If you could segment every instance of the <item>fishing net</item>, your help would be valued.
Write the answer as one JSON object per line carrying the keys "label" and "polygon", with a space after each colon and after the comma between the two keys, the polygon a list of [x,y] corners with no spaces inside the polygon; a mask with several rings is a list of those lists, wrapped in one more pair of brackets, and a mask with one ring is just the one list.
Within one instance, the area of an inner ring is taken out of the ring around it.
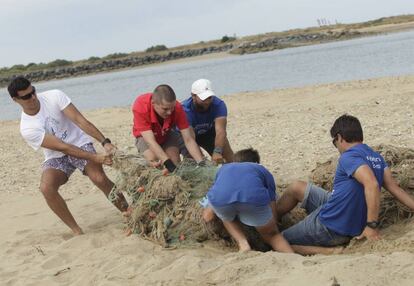
{"label": "fishing net", "polygon": [[218,167],[208,164],[199,167],[194,160],[186,159],[181,163],[173,174],[165,175],[161,170],[147,166],[145,161],[141,156],[117,152],[114,156],[113,168],[119,171],[115,180],[116,189],[112,190],[109,199],[115,201],[119,192],[126,192],[132,200],[131,206],[133,210],[128,222],[128,226],[132,232],[138,234],[142,237],[157,243],[165,247],[183,246],[198,243],[210,239],[217,240],[221,238],[225,239],[229,237],[220,221],[216,220],[206,224],[202,218],[202,207],[200,203],[213,183]]}
{"label": "fishing net", "polygon": [[[208,163],[204,166],[198,166],[194,160],[184,159],[172,174],[164,175],[161,170],[147,166],[145,159],[138,155],[118,151],[113,158],[113,168],[117,170],[115,181],[116,188],[112,190],[108,199],[113,202],[117,200],[120,192],[126,192],[131,199],[132,212],[127,221],[127,226],[130,232],[137,234],[141,237],[161,245],[166,248],[171,248],[191,246],[195,246],[204,241],[209,240],[217,241],[224,246],[236,247],[235,243],[227,232],[219,218],[207,223],[203,220],[202,215],[203,208],[201,203],[208,190],[212,186],[218,167]],[[263,251],[270,250],[269,246],[264,243],[260,236],[254,228],[242,224],[243,229],[253,249]]]}
{"label": "fishing net", "polygon": [[[126,192],[132,200],[131,205],[133,210],[127,222],[128,229],[133,233],[168,248],[172,248],[198,245],[202,242],[209,240],[219,241],[227,246],[235,246],[220,220],[216,219],[208,223],[203,220],[202,215],[203,208],[200,203],[213,183],[218,167],[208,164],[204,166],[198,166],[192,159],[185,159],[173,174],[166,175],[160,170],[146,165],[146,161],[140,155],[117,152],[114,156],[113,168],[117,170],[115,181],[116,186],[110,194],[109,199],[115,202],[120,192]],[[374,148],[382,154],[391,168],[394,177],[399,182],[401,187],[414,196],[414,150],[385,145],[381,145]],[[382,192],[380,215],[381,227],[385,227],[405,219],[412,217],[414,212],[398,202],[387,192]],[[333,158],[326,162],[318,164],[311,174],[312,181],[327,190],[331,190],[337,158]],[[253,227],[242,226],[253,249],[263,251],[270,250],[269,246],[265,244]],[[284,216],[279,227],[282,230],[302,220],[306,214],[300,208],[296,208],[291,212]],[[278,185],[278,190],[285,190],[287,185]]]}

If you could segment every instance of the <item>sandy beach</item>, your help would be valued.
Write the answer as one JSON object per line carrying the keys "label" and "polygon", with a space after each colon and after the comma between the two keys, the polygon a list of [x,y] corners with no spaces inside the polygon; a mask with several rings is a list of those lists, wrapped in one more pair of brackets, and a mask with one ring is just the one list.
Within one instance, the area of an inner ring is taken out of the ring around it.
{"label": "sandy beach", "polygon": [[[259,252],[239,253],[208,243],[202,247],[172,250],[166,250],[135,235],[127,237],[123,234],[124,223],[121,216],[96,187],[77,171],[60,191],[86,235],[73,237],[67,227],[50,211],[38,189],[43,154],[34,152],[21,138],[17,121],[2,121],[0,125],[0,145],[2,157],[0,164],[0,214],[3,218],[0,227],[0,285],[266,285],[388,285],[413,285],[414,273],[414,220],[385,229],[381,252],[367,247],[360,252],[328,256],[318,255],[309,257],[271,252],[263,253]],[[317,162],[323,162],[338,153],[332,145],[329,130],[335,118],[344,113],[356,115],[363,125],[365,144],[374,145],[382,143],[414,148],[413,112],[414,108],[414,76],[402,76],[260,92],[235,94],[222,96],[229,109],[228,126],[229,138],[234,150],[251,146],[259,150],[263,163],[273,174],[279,184],[285,184],[297,178],[306,180]],[[130,108],[113,108],[85,112],[86,116],[120,148],[135,152],[131,133],[132,115]],[[105,168],[113,179],[117,174],[110,168]]]}

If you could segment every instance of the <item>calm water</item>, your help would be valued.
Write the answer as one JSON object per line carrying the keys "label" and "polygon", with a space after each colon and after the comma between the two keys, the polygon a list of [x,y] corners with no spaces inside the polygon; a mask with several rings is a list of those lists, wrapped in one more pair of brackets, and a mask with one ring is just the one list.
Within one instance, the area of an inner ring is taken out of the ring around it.
{"label": "calm water", "polygon": [[[213,83],[213,88],[218,95],[224,95],[244,91],[252,91],[267,90],[276,88],[297,87],[306,85],[380,77],[414,74],[414,31],[310,46],[287,49],[257,54],[172,64],[121,71],[76,78],[52,81],[35,84],[38,91],[57,88],[67,93],[78,108],[82,110],[119,106],[130,106],[133,101],[138,94],[153,90],[156,85],[166,83],[173,87],[179,100],[183,99],[189,96],[190,87],[193,81],[199,78],[209,78]],[[5,87],[0,92],[0,120],[19,118],[20,108],[10,98]]]}

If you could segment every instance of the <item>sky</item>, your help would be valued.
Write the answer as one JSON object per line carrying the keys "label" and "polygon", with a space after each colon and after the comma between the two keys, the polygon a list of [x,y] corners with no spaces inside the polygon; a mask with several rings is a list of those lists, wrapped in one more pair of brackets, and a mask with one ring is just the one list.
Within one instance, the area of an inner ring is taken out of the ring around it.
{"label": "sky", "polygon": [[350,23],[370,20],[382,17],[405,14],[414,14],[414,0],[408,0],[271,0],[174,0],[144,0],[58,0],[0,0],[0,63],[0,67],[9,67],[15,64],[49,62],[56,59],[79,60],[95,56],[101,57],[112,53],[140,51],[154,45],[162,44],[171,47],[216,39],[220,39],[224,35],[241,36],[313,26],[317,26],[317,19],[324,18],[331,22]]}

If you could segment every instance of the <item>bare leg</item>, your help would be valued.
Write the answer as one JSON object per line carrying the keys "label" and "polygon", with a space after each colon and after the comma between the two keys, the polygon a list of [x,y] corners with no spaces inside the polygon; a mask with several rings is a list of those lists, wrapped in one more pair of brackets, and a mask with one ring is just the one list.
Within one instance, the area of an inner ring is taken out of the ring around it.
{"label": "bare leg", "polygon": [[251,250],[251,248],[247,240],[247,239],[242,230],[239,222],[237,221],[223,221],[223,224],[226,229],[229,233],[236,241],[239,247],[239,251],[247,251]]}
{"label": "bare leg", "polygon": [[203,210],[202,216],[205,222],[208,222],[206,223],[213,221],[216,216],[212,208],[208,207],[204,209]]}
{"label": "bare leg", "polygon": [[276,220],[273,216],[270,221],[265,225],[264,226],[256,227],[256,229],[260,234],[265,242],[272,246],[273,250],[281,252],[289,253],[293,253],[294,252],[290,245],[279,231],[276,224]]}
{"label": "bare leg", "polygon": [[305,192],[307,185],[307,183],[302,181],[297,181],[289,185],[287,189],[282,195],[276,202],[277,216],[279,219],[284,215],[293,209],[298,203],[303,201]]}
{"label": "bare leg", "polygon": [[65,173],[59,170],[50,168],[46,170],[42,173],[40,185],[40,189],[48,205],[57,216],[72,230],[75,235],[78,235],[83,233],[81,229],[70,212],[65,201],[58,192],[59,187],[67,182],[68,179]]}
{"label": "bare leg", "polygon": [[[107,197],[114,186],[114,183],[107,177],[102,168],[102,166],[96,163],[89,161],[85,167],[85,173],[90,179]],[[122,193],[118,193],[118,200],[113,204],[122,212],[126,212],[128,208],[128,204],[125,198]]]}
{"label": "bare leg", "polygon": [[332,247],[312,246],[292,245],[293,250],[297,253],[303,255],[310,255],[321,254],[328,255],[335,254],[339,254],[343,252],[344,248],[343,246]]}
{"label": "bare leg", "polygon": [[226,137],[225,144],[223,147],[223,157],[227,163],[233,162],[233,158],[234,154],[229,142],[227,138]]}

